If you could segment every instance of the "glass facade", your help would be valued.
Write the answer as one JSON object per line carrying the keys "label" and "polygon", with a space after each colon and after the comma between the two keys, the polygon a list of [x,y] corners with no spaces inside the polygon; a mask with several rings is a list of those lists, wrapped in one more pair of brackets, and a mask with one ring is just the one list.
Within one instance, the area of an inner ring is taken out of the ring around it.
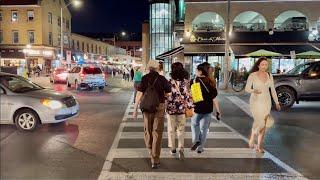
{"label": "glass facade", "polygon": [[173,36],[174,25],[175,15],[175,6],[174,1],[168,1],[168,3],[156,3],[150,4],[150,48],[151,52],[150,53],[150,58],[154,60],[156,56],[161,54],[172,49],[174,41]]}

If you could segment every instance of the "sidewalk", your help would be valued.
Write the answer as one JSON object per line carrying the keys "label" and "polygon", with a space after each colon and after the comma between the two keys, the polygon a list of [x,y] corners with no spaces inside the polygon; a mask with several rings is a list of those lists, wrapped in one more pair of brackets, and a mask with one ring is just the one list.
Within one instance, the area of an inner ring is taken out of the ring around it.
{"label": "sidewalk", "polygon": [[110,76],[112,75],[108,75],[106,80],[108,84],[108,86],[122,88],[133,88],[133,82],[129,82],[122,79],[122,74],[120,77],[120,75],[112,77]]}

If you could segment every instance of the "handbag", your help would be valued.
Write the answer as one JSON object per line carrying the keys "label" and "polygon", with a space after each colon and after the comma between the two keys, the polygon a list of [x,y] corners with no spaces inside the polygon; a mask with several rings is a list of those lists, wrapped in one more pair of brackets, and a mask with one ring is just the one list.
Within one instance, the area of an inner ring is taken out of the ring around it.
{"label": "handbag", "polygon": [[205,88],[208,93],[209,93],[209,90],[208,89],[200,78],[199,79],[200,82],[196,82],[196,79],[194,79],[193,84],[191,86],[191,93],[194,103],[200,102],[204,100],[201,88],[200,81]]}
{"label": "handbag", "polygon": [[274,118],[270,115],[272,114],[268,114],[266,118],[265,119],[265,127],[267,128],[271,128],[274,124]]}
{"label": "handbag", "polygon": [[[183,103],[185,110],[185,117],[188,118],[192,117],[194,115],[194,111],[192,109],[188,108],[186,102]],[[181,92],[175,80],[173,80],[176,87],[179,93],[180,97],[182,96]]]}

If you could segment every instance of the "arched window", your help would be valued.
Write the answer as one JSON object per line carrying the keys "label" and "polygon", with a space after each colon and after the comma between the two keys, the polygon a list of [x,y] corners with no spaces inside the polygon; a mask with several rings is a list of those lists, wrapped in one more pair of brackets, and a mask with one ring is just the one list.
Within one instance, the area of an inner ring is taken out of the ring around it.
{"label": "arched window", "polygon": [[192,23],[193,31],[224,31],[224,24],[225,24],[223,19],[219,14],[212,12],[204,12],[196,17],[193,21]]}
{"label": "arched window", "polygon": [[274,29],[280,31],[286,31],[303,30],[308,30],[308,20],[306,16],[302,13],[297,11],[286,11],[282,13],[275,19],[274,25]]}
{"label": "arched window", "polygon": [[265,31],[267,26],[267,23],[264,17],[260,14],[256,12],[252,11],[247,11],[239,14],[234,20],[232,24],[234,32],[235,31]]}

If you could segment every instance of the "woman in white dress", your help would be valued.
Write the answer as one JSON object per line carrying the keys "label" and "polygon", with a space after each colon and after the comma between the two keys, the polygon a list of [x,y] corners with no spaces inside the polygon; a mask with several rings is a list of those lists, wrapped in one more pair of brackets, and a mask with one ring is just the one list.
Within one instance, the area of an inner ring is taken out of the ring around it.
{"label": "woman in white dress", "polygon": [[[254,65],[251,71],[246,84],[245,91],[251,94],[250,99],[250,108],[254,120],[252,128],[252,131],[249,142],[249,148],[255,148],[256,146],[256,151],[260,153],[264,153],[263,146],[264,141],[264,137],[266,130],[266,118],[270,115],[271,107],[272,103],[269,89],[271,89],[271,94],[276,106],[276,110],[280,111],[280,107],[275,89],[274,84],[273,78],[271,74],[267,72],[268,70],[268,62],[265,57],[261,57]],[[255,138],[258,134],[258,143],[255,147]]]}

